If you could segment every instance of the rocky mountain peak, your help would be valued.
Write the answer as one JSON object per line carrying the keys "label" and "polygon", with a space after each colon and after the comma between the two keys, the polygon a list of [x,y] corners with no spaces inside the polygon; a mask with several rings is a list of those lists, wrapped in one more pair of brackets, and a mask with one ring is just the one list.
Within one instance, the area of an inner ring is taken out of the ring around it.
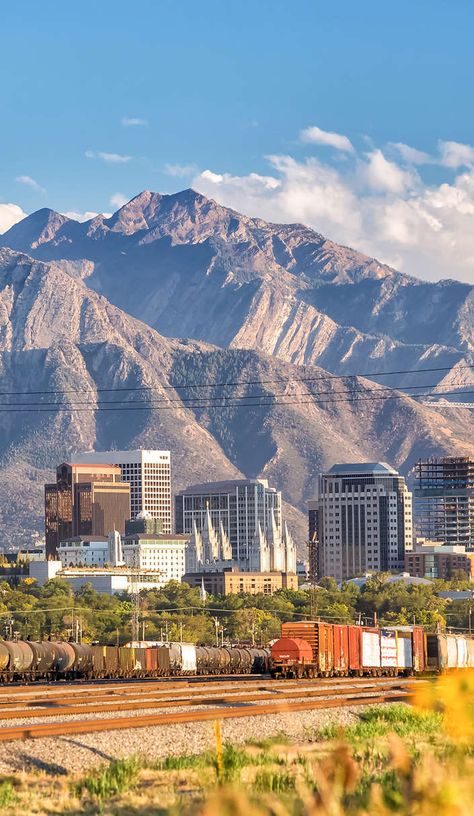
{"label": "rocky mountain peak", "polygon": [[28,251],[37,249],[38,247],[55,239],[58,233],[65,224],[73,223],[71,219],[49,208],[42,208],[23,219],[8,230],[8,246],[19,251]]}

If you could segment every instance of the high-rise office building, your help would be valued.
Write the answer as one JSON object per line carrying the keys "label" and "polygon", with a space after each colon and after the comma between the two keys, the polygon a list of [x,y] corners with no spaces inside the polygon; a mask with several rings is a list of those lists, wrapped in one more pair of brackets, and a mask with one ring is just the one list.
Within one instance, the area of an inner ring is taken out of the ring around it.
{"label": "high-rise office building", "polygon": [[125,533],[125,522],[130,515],[130,485],[122,480],[120,467],[107,464],[96,464],[62,463],[56,470],[56,483],[45,485],[45,525],[46,557],[54,557],[60,542],[75,536],[105,536],[115,527],[121,533]]}
{"label": "high-rise office building", "polygon": [[331,576],[340,581],[371,571],[403,570],[405,553],[412,545],[412,497],[403,477],[386,463],[335,464],[328,472],[320,475],[317,518],[319,545],[318,551],[320,576]]}
{"label": "high-rise office building", "polygon": [[424,538],[451,546],[463,546],[474,549],[474,457],[444,457],[421,460],[416,464],[414,494],[414,521],[417,535]]}
{"label": "high-rise office building", "polygon": [[83,453],[75,456],[75,461],[87,464],[105,462],[119,466],[122,474],[122,479],[130,484],[131,492],[131,518],[135,518],[143,511],[148,512],[153,518],[163,520],[163,534],[171,534],[171,526],[172,507],[171,498],[171,475],[170,452],[157,450],[132,450],[124,451],[112,450],[108,451]]}
{"label": "high-rise office building", "polygon": [[208,509],[214,530],[223,529],[230,542],[233,560],[240,561],[249,557],[255,536],[260,528],[264,534],[274,526],[281,535],[282,526],[281,493],[268,485],[266,480],[251,479],[247,480],[230,480],[193,485],[180,492],[175,497],[176,533],[193,533],[194,524],[198,532],[204,529]]}

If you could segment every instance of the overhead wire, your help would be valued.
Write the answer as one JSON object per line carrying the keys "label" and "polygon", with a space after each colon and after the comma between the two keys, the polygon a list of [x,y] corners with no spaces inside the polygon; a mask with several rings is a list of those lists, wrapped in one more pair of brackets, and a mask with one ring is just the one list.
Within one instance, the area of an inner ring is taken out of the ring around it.
{"label": "overhead wire", "polygon": [[[153,391],[160,389],[169,390],[226,387],[234,387],[250,385],[282,384],[290,382],[301,383],[331,380],[366,378],[370,379],[375,377],[430,373],[446,371],[451,371],[455,365],[454,366],[434,367],[422,369],[406,369],[378,372],[337,375],[332,374],[320,375],[313,377],[289,377],[285,378],[213,382],[195,383],[170,383],[157,386],[129,386],[95,387],[89,389],[93,393],[120,392]],[[0,396],[29,396],[77,393],[83,393],[88,389],[73,389],[32,390],[18,391],[0,391]],[[474,364],[464,364],[456,367],[456,371],[468,369],[474,369]]]}
{"label": "overhead wire", "polygon": [[[251,399],[252,395],[245,395],[240,401],[229,402],[229,400],[236,400],[236,396],[208,398],[201,398],[205,404],[199,404],[195,401],[191,404],[183,404],[181,400],[176,404],[156,405],[154,400],[147,401],[111,402],[117,407],[112,407],[97,403],[87,404],[47,403],[39,404],[35,407],[31,407],[26,403],[16,407],[6,404],[0,406],[0,413],[27,413],[36,412],[77,413],[85,411],[103,412],[108,411],[119,411],[126,412],[144,410],[150,411],[171,410],[179,410],[180,408],[221,409],[241,407],[250,407],[254,408],[263,407],[312,404],[329,405],[340,403],[352,403],[374,401],[386,401],[396,399],[408,399],[417,400],[424,397],[434,398],[433,392],[411,395],[395,389],[387,394],[380,395],[372,394],[368,397],[360,396],[323,399],[319,399],[317,393],[311,395],[312,399],[299,399],[299,395],[288,395],[288,399],[281,401],[278,397],[286,395],[262,395],[257,398],[266,402],[243,402],[244,399]],[[464,390],[458,391],[443,392],[440,396],[467,396],[473,395],[474,391]],[[212,404],[218,400],[228,400],[223,404]]]}
{"label": "overhead wire", "polygon": [[[133,403],[142,403],[146,405],[165,402],[170,403],[209,402],[214,400],[231,399],[252,399],[286,397],[295,397],[314,396],[318,397],[325,396],[363,394],[388,392],[392,394],[397,391],[404,393],[408,390],[414,390],[432,388],[449,388],[454,385],[463,385],[458,381],[453,381],[450,385],[440,386],[436,383],[403,387],[387,387],[379,386],[375,388],[349,388],[344,390],[314,391],[309,391],[291,394],[286,392],[276,393],[262,392],[258,394],[246,394],[239,398],[234,395],[221,394],[216,396],[171,398],[167,397],[136,400],[119,399],[115,400],[99,400],[92,402],[69,402],[65,403],[44,401],[34,402],[14,402],[0,403],[0,407],[45,406],[65,405],[69,407],[83,406],[116,405],[122,404],[129,405]],[[466,391],[458,392],[435,392],[441,396],[445,394],[452,394],[467,393]],[[64,392],[57,391],[57,396],[63,396]],[[293,385],[297,385],[299,381],[294,381]],[[415,397],[419,395],[410,395]]]}

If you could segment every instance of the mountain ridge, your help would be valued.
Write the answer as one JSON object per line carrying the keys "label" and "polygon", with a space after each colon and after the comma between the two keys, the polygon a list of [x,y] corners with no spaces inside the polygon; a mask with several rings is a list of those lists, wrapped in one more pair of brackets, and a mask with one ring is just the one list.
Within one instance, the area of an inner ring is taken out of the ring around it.
{"label": "mountain ridge", "polygon": [[[116,447],[147,447],[170,448],[173,457],[174,491],[189,484],[215,479],[247,476],[267,478],[284,493],[285,508],[302,555],[306,538],[305,501],[314,494],[318,472],[338,460],[354,461],[386,459],[407,473],[421,454],[474,453],[471,413],[452,408],[442,415],[400,392],[387,399],[381,387],[362,377],[353,380],[354,400],[340,398],[341,385],[318,366],[294,364],[253,348],[220,348],[205,342],[164,337],[145,323],[122,311],[56,262],[46,263],[4,247],[0,252],[0,471],[0,527],[6,544],[25,543],[32,531],[40,528],[42,515],[42,486],[51,476],[56,463],[82,450]],[[204,387],[202,383],[229,383],[218,389]],[[47,403],[61,402],[61,411]]]}

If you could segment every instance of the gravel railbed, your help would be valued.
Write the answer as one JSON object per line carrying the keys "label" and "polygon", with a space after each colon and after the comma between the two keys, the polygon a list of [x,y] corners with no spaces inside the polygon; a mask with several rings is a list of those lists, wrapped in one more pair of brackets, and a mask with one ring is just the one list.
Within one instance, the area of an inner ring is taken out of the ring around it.
{"label": "gravel railbed", "polygon": [[[0,773],[25,770],[46,772],[55,775],[62,775],[83,773],[115,759],[137,755],[150,762],[171,755],[192,754],[215,748],[215,721],[186,723],[57,737],[0,743]],[[360,713],[367,709],[368,705],[332,709],[320,709],[246,717],[221,721],[223,740],[238,744],[251,740],[261,740],[281,733],[292,740],[311,741],[311,732],[334,723],[346,727],[358,721]]]}
{"label": "gravel railbed", "polygon": [[[64,715],[58,710],[57,715],[45,717],[17,717],[2,721],[0,713],[0,728],[11,726],[60,723],[65,722],[95,720],[115,718],[124,718],[151,715],[165,716],[177,712],[189,712],[214,708],[233,708],[237,706],[237,702],[223,703],[211,700],[208,704],[196,704],[188,703],[174,706],[170,705],[163,708],[156,708],[151,705],[147,706],[144,700],[143,707],[138,710],[110,710],[103,712],[88,712]],[[272,699],[266,699],[247,702],[243,700],[241,705],[251,707],[255,705],[272,705],[287,700],[293,703],[306,701],[305,690],[299,689],[293,693],[281,694]],[[329,692],[328,694],[314,699],[320,701],[337,699],[339,695]],[[380,692],[377,690],[362,693],[366,696],[379,696]],[[351,690],[349,694],[358,694]]]}
{"label": "gravel railbed", "polygon": [[[62,776],[71,773],[82,773],[114,759],[137,755],[151,761],[170,755],[191,754],[215,748],[215,722],[198,722],[154,727],[21,741],[0,744],[0,773],[24,770],[39,770]],[[348,726],[358,721],[359,715],[368,706],[359,706],[328,710],[312,710],[221,721],[223,740],[239,744],[251,740],[261,740],[281,733],[293,740],[307,741],[309,732],[333,723]]]}

